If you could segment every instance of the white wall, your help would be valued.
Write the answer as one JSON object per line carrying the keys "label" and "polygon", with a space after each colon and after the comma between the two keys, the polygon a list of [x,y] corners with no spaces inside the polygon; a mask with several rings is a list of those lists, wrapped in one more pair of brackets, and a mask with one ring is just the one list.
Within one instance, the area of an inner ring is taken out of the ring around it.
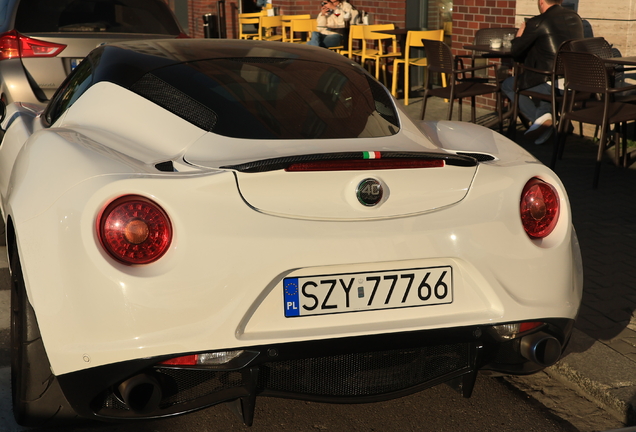
{"label": "white wall", "polygon": [[[634,37],[636,30],[636,0],[579,0],[573,3],[578,3],[578,12],[582,19],[588,21],[595,36],[602,36],[610,43],[621,51],[622,55],[636,55],[636,41]],[[538,14],[537,0],[517,0],[516,21],[517,26],[527,18]]]}

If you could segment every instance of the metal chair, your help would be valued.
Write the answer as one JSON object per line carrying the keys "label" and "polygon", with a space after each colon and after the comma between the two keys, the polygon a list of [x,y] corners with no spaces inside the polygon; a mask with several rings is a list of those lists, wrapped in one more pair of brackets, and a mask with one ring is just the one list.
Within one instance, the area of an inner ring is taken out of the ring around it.
{"label": "metal chair", "polygon": [[282,18],[280,15],[270,16],[265,15],[260,17],[259,26],[259,31],[258,35],[255,39],[259,40],[270,41],[282,41],[283,37],[282,30],[281,32],[277,32],[278,27],[282,29]]}
{"label": "metal chair", "polygon": [[[295,19],[291,21],[291,33],[293,36],[292,43],[296,43],[305,44],[311,39],[311,35],[313,31],[317,31],[317,23],[316,19],[310,19]],[[296,37],[297,33],[302,35],[300,37]]]}
{"label": "metal chair", "polygon": [[300,19],[311,19],[310,14],[304,14],[300,15],[281,15],[282,25],[282,42],[294,42],[295,37],[292,29],[292,21]]}
{"label": "metal chair", "polygon": [[[498,80],[494,84],[472,81],[464,81],[462,77],[464,73],[489,68],[497,69],[495,64],[489,64],[472,68],[459,68],[455,66],[457,60],[453,57],[450,47],[443,42],[423,39],[423,41],[428,61],[428,71],[421,117],[422,121],[425,116],[428,97],[439,97],[449,100],[447,119],[452,120],[453,101],[458,98],[459,106],[459,120],[462,121],[462,99],[471,98],[471,122],[476,123],[476,96],[491,94],[495,94],[497,99],[498,122],[501,129],[503,122],[501,106],[501,94]],[[433,88],[431,82],[432,72],[447,74],[447,84],[440,88]]]}
{"label": "metal chair", "polygon": [[[362,56],[362,46],[364,38],[364,25],[350,25],[348,31],[347,43],[346,47],[342,51],[341,49],[339,53],[351,59]],[[360,46],[354,49],[354,41]]]}
{"label": "metal chair", "polygon": [[[512,103],[512,112],[508,134],[513,140],[516,133],[516,120],[519,116],[519,99],[521,95],[526,96],[536,100],[542,100],[550,103],[552,108],[552,125],[554,132],[554,142],[553,154],[550,165],[552,169],[556,164],[558,150],[558,127],[563,97],[561,90],[558,83],[564,76],[564,71],[562,58],[560,54],[566,51],[570,51],[573,40],[567,40],[562,43],[557,52],[552,70],[542,70],[519,64],[516,67],[515,82],[514,80],[515,97]],[[520,89],[518,77],[525,71],[528,71],[547,76],[552,85],[552,90],[550,94],[539,93],[528,89]],[[577,103],[584,103],[591,100],[592,95],[589,93],[579,93],[575,96]],[[582,125],[579,133],[582,135]]]}
{"label": "metal chair", "polygon": [[399,73],[399,65],[404,65],[404,105],[408,105],[410,88],[409,81],[410,66],[423,67],[425,72],[424,82],[427,82],[426,74],[427,58],[417,56],[411,57],[412,48],[424,48],[423,39],[444,41],[444,30],[431,30],[429,31],[408,31],[406,38],[406,44],[404,48],[404,57],[395,59],[393,63],[393,72],[391,92],[394,97],[397,97],[397,84]]}
{"label": "metal chair", "polygon": [[[395,30],[394,24],[378,24],[376,25],[369,25],[363,26],[364,37],[362,47],[361,64],[364,65],[369,61],[375,62],[375,75],[376,79],[380,80],[380,68],[383,72],[384,85],[387,85],[386,72],[386,64],[389,59],[394,59],[403,55],[398,51],[397,44],[397,39],[395,35],[383,34],[381,30]],[[369,45],[373,46],[370,49]]]}
{"label": "metal chair", "polygon": [[[613,95],[623,91],[636,89],[636,85],[614,88],[611,82],[611,73],[608,69],[607,64],[597,55],[586,52],[580,52],[570,51],[561,53],[564,68],[565,82],[564,86],[565,90],[559,130],[558,150],[560,153],[565,144],[567,134],[564,125],[569,121],[575,121],[599,126],[601,131],[594,174],[593,185],[594,189],[598,186],[601,164],[604,152],[613,143],[610,139],[612,125],[624,124],[630,121],[636,121],[636,105],[613,101]],[[581,92],[601,95],[603,102],[590,107],[579,107],[575,104],[576,95]],[[626,153],[627,141],[624,133],[622,137],[622,150],[618,140],[618,128],[615,128],[614,140],[616,163],[620,165],[626,165],[627,151]]]}
{"label": "metal chair", "polygon": [[[258,37],[259,33],[258,34],[259,29],[260,17],[266,15],[266,11],[264,9],[263,11],[254,13],[243,13],[238,15],[238,21],[239,39],[253,39]],[[245,25],[249,28],[253,27],[255,31],[245,31]]]}

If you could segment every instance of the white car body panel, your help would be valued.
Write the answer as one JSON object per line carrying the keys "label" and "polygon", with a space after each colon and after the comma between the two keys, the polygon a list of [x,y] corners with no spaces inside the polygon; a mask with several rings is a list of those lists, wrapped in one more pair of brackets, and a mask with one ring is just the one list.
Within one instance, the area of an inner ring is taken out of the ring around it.
{"label": "white car body panel", "polygon": [[[368,209],[356,210],[342,195],[367,174],[344,172],[332,177],[322,186],[329,191],[338,191],[350,222],[338,214],[267,214],[251,207],[237,194],[237,173],[207,168],[195,173],[158,173],[147,165],[188,153],[189,146],[212,138],[136,95],[117,94],[118,100],[127,99],[114,114],[107,95],[125,91],[109,84],[100,84],[88,90],[99,94],[97,107],[89,115],[80,102],[52,129],[33,134],[14,169],[10,187],[3,176],[1,187],[7,212],[15,219],[28,293],[37,315],[53,371],[60,374],[132,359],[186,351],[204,351],[256,344],[308,340],[507,321],[542,316],[575,318],[581,295],[579,268],[563,266],[563,262],[578,262],[565,189],[554,174],[514,144],[493,131],[461,122],[422,123],[423,130],[438,142],[425,144],[455,150],[484,151],[506,160],[482,163],[475,168],[446,167],[469,172],[453,201],[417,210],[417,206],[382,215],[362,223],[353,221],[367,217]],[[287,276],[452,265],[456,281],[453,304],[332,315],[284,318],[281,279]],[[109,201],[123,194],[140,194],[154,199],[170,216],[176,236],[167,255],[152,266],[130,267],[111,260],[97,243],[95,229],[97,214]],[[520,224],[518,204],[524,180],[539,176],[555,186],[563,200],[559,226],[546,240],[530,240]],[[271,172],[239,176],[254,176],[240,185],[255,196],[282,185],[270,182]],[[141,116],[158,126],[142,133],[134,126]],[[121,136],[103,133],[111,122],[119,123]],[[396,135],[415,134],[414,125],[404,118],[406,129]],[[285,151],[284,141],[277,150],[273,144],[268,149],[273,155]],[[44,176],[53,180],[45,185],[29,181]],[[385,182],[402,186],[392,173]],[[457,133],[476,139],[457,142]],[[292,187],[284,193],[302,195]],[[74,170],[60,170],[59,166],[74,166]]]}

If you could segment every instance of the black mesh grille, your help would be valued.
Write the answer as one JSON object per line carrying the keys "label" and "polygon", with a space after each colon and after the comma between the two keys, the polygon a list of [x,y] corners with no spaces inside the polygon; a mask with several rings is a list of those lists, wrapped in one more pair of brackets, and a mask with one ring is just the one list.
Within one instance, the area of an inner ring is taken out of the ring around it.
{"label": "black mesh grille", "polygon": [[164,396],[160,405],[162,409],[175,404],[184,403],[209,394],[231,388],[242,386],[242,375],[238,372],[217,372],[197,370],[189,370],[165,368],[159,368],[155,371],[169,380],[174,386],[168,395],[164,390]]}
{"label": "black mesh grille", "polygon": [[132,91],[164,108],[198,127],[207,131],[212,131],[217,121],[217,115],[211,110],[204,105],[193,99],[156,76],[150,74],[146,74],[131,87]]}
{"label": "black mesh grille", "polygon": [[371,396],[400,390],[424,383],[469,366],[470,362],[470,346],[466,344],[456,344],[401,350],[395,350],[367,353],[358,353],[271,363],[264,364],[261,368],[259,378],[259,388],[277,391],[313,395],[339,396],[343,397],[356,396]]}

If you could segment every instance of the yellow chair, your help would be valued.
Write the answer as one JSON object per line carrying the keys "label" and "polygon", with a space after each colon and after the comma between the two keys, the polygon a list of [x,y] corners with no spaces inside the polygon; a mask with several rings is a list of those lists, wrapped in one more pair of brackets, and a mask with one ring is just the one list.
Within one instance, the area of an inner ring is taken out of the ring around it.
{"label": "yellow chair", "polygon": [[[294,43],[306,44],[311,38],[312,31],[317,31],[317,19],[309,19],[295,19],[291,21],[291,31],[294,36],[292,41]],[[303,34],[303,36],[296,38],[295,35],[298,33]]]}
{"label": "yellow chair", "polygon": [[[351,59],[354,57],[361,57],[362,53],[362,45],[364,37],[364,30],[363,32],[364,25],[352,25],[349,27],[348,42],[346,48],[340,51],[340,55],[341,54]],[[359,41],[359,47],[355,49],[353,47],[354,45],[354,41]]]}
{"label": "yellow chair", "polygon": [[308,14],[304,14],[300,15],[281,15],[282,23],[282,37],[283,35],[282,42],[294,42],[294,35],[291,29],[292,25],[292,21],[298,19],[310,19],[312,15]]}
{"label": "yellow chair", "polygon": [[[371,25],[363,26],[364,38],[362,49],[361,63],[365,65],[367,61],[371,61],[375,62],[375,75],[376,79],[380,80],[380,68],[382,68],[383,74],[384,84],[387,85],[386,72],[386,65],[389,59],[394,59],[402,56],[398,50],[397,45],[397,39],[395,35],[384,34],[380,31],[387,30],[395,30],[394,24],[380,24],[378,25]],[[370,43],[373,48],[368,48]]]}
{"label": "yellow chair", "polygon": [[397,97],[397,84],[399,73],[399,65],[404,64],[404,105],[408,105],[410,87],[409,82],[409,66],[424,67],[424,81],[426,84],[427,65],[428,65],[426,57],[411,57],[411,48],[423,48],[424,46],[422,39],[444,41],[444,30],[430,30],[428,31],[408,31],[406,38],[406,44],[404,48],[404,58],[394,59],[393,66],[393,72],[391,92],[394,97]]}
{"label": "yellow chair", "polygon": [[[239,39],[252,39],[257,38],[258,34],[258,30],[260,19],[260,17],[266,14],[265,10],[255,13],[247,13],[239,14],[238,17]],[[254,25],[257,30],[254,32],[244,32],[244,25]]]}
{"label": "yellow chair", "polygon": [[280,15],[276,16],[265,16],[260,17],[259,27],[259,31],[258,35],[255,39],[267,41],[282,41],[283,37],[282,32],[277,31],[278,28],[282,28],[282,18]]}

